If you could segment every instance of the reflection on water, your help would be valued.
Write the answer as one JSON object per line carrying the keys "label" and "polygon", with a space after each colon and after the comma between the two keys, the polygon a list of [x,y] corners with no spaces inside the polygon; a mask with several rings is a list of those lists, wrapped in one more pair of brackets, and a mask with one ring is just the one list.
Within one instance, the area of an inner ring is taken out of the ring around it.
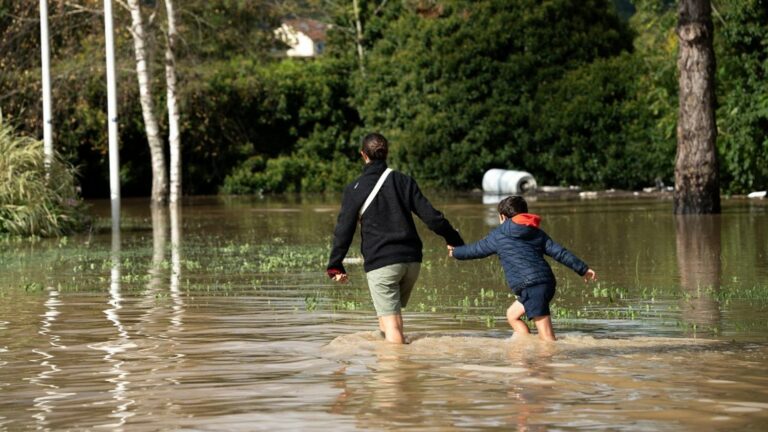
{"label": "reflection on water", "polygon": [[[502,314],[510,302],[497,259],[460,263],[447,260],[441,240],[424,230],[425,261],[421,278],[405,316],[411,345],[391,346],[377,337],[361,265],[350,265],[351,285],[331,286],[322,271],[339,202],[268,198],[264,200],[193,200],[188,206],[151,209],[146,202],[123,207],[122,225],[86,236],[0,249],[0,402],[0,430],[344,430],[410,429],[431,430],[504,429],[531,430],[765,430],[768,426],[768,327],[765,323],[768,256],[768,211],[726,202],[723,217],[674,217],[667,202],[536,201],[532,210],[543,215],[546,232],[600,270],[603,284],[586,286],[562,266],[552,265],[558,278],[557,304],[565,313],[554,320],[561,340],[551,345],[532,337],[512,339]],[[493,204],[482,205],[479,197],[433,199],[469,241],[483,237],[496,223]]]}
{"label": "reflection on water", "polygon": [[163,306],[158,303],[156,299],[163,295],[162,291],[167,289],[164,279],[165,272],[163,268],[165,261],[165,256],[168,233],[168,217],[166,208],[159,205],[151,205],[151,214],[152,251],[150,264],[148,268],[146,279],[148,281],[142,296],[142,300],[140,304],[140,309],[145,311],[141,317],[141,321],[146,324],[141,327],[142,332],[146,326],[150,326],[156,321],[155,314],[162,313]]}
{"label": "reflection on water", "polygon": [[43,339],[47,339],[48,345],[31,351],[42,358],[34,361],[39,363],[41,370],[36,376],[29,378],[29,382],[41,388],[42,394],[34,398],[34,417],[37,429],[47,429],[49,424],[48,417],[53,413],[56,400],[66,397],[70,394],[61,391],[57,385],[53,384],[53,377],[62,370],[57,366],[54,351],[58,348],[67,348],[60,344],[61,338],[54,331],[53,326],[60,314],[58,307],[62,304],[57,290],[51,287],[47,287],[47,299],[44,304],[45,308],[38,333]]}
{"label": "reflection on water", "polygon": [[721,215],[678,215],[675,219],[676,247],[678,268],[680,276],[681,289],[685,294],[681,299],[682,319],[696,328],[711,328],[718,329],[720,325],[720,306],[715,298],[720,289],[721,281]]}
{"label": "reflection on water", "polygon": [[[134,401],[128,398],[126,394],[130,383],[128,379],[130,374],[126,369],[124,360],[120,359],[120,354],[136,346],[132,341],[127,330],[121,321],[120,313],[123,308],[124,299],[121,294],[121,235],[119,225],[119,218],[113,217],[111,236],[111,248],[110,259],[111,263],[108,308],[103,311],[116,334],[110,340],[89,345],[91,349],[105,352],[103,359],[109,367],[102,374],[109,376],[105,380],[112,385],[108,392],[114,401],[114,406],[108,416],[108,423],[101,425],[115,430],[121,430],[126,422],[132,415],[128,410]],[[115,212],[113,204],[113,216]]]}
{"label": "reflection on water", "polygon": [[183,323],[184,305],[180,289],[181,275],[182,277],[181,258],[182,254],[181,250],[182,226],[182,214],[181,204],[178,203],[170,205],[171,246],[171,269],[170,294],[173,304],[173,311],[171,319],[172,329],[175,333],[182,330]]}

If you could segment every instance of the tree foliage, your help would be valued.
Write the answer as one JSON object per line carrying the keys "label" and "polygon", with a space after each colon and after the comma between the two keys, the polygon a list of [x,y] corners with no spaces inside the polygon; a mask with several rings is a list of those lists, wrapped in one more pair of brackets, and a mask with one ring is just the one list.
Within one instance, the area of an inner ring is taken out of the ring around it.
{"label": "tree foliage", "polygon": [[615,55],[631,49],[631,33],[604,1],[577,1],[563,0],[543,2],[520,0],[512,1],[491,0],[479,2],[444,2],[428,13],[420,9],[406,10],[386,28],[370,55],[370,73],[359,81],[360,110],[367,126],[381,130],[395,142],[393,155],[399,167],[439,186],[467,188],[477,185],[484,171],[492,167],[532,169],[527,162],[538,158],[540,145],[536,140],[534,131],[536,103],[540,91],[558,80],[569,71],[598,59]]}
{"label": "tree foliage", "polygon": [[[496,167],[524,169],[533,173],[541,184],[578,184],[591,187],[636,188],[672,180],[677,109],[675,1],[663,0],[610,1],[606,0],[359,0],[366,63],[365,74],[358,68],[351,0],[285,0],[277,1],[189,0],[180,3],[178,62],[184,194],[338,190],[359,173],[358,138],[376,129],[392,141],[391,164],[433,186],[464,189],[476,188],[485,170]],[[722,187],[727,192],[740,193],[768,186],[768,88],[766,82],[768,23],[766,0],[719,0],[715,2],[719,147]],[[108,188],[102,2],[94,0],[50,2],[55,144],[64,159],[78,166],[84,196],[107,196]],[[0,0],[0,104],[6,119],[25,135],[41,136],[38,3]],[[123,195],[148,195],[151,173],[136,84],[127,10],[115,8]],[[276,54],[282,49],[272,32],[282,16],[309,16],[331,23],[325,57],[308,60],[285,59]],[[153,74],[159,78],[163,70],[162,2],[144,3],[157,16],[150,26]],[[162,79],[156,79],[156,107],[166,107]],[[167,136],[166,114],[160,112],[162,135]],[[615,12],[613,3],[620,4],[629,23]]]}
{"label": "tree foliage", "polygon": [[721,181],[728,192],[743,193],[768,187],[768,0],[729,0],[723,2],[720,20],[716,40],[719,66],[718,71],[720,107],[717,112],[719,135],[719,144],[722,175]]}
{"label": "tree foliage", "polygon": [[[227,179],[222,190],[227,193],[302,191],[323,191],[330,185],[339,186],[339,182],[332,180],[341,174],[332,172],[340,163],[347,168],[355,152],[355,146],[351,145],[351,133],[359,122],[356,111],[350,106],[344,66],[331,59],[305,63],[289,60],[263,65],[244,59],[236,59],[225,66],[213,68],[211,77],[200,80],[200,86],[193,87],[185,99],[192,102],[198,109],[189,113],[187,129],[196,138],[192,154],[202,155],[202,159],[191,159],[190,164],[202,171],[189,173],[192,177],[221,175],[221,178],[211,178],[204,183],[212,185],[219,184],[228,171],[218,167],[231,167],[251,157]],[[349,169],[342,169],[344,182],[350,180]],[[236,114],[224,117],[220,113],[222,109]],[[267,174],[257,174],[266,168]]]}
{"label": "tree foliage", "polygon": [[671,136],[664,139],[653,132],[661,120],[646,103],[645,84],[635,78],[644,66],[638,57],[626,53],[619,56],[598,60],[565,74],[563,78],[541,88],[535,103],[536,107],[530,128],[535,131],[535,150],[526,159],[525,166],[537,174],[539,180],[547,184],[574,184],[592,187],[613,187],[631,189],[650,184],[656,180],[669,181],[674,159],[674,141]]}

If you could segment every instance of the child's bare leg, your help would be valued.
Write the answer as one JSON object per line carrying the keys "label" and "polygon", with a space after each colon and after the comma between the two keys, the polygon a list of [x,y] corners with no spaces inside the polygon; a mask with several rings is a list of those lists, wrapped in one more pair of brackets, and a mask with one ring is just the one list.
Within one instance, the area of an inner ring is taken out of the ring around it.
{"label": "child's bare leg", "polygon": [[534,317],[533,320],[538,331],[538,334],[541,339],[545,341],[555,341],[556,337],[553,328],[550,315],[545,315],[543,316]]}
{"label": "child's bare leg", "polygon": [[515,334],[530,334],[528,327],[520,318],[525,312],[523,304],[516,300],[508,309],[506,313],[507,319]]}

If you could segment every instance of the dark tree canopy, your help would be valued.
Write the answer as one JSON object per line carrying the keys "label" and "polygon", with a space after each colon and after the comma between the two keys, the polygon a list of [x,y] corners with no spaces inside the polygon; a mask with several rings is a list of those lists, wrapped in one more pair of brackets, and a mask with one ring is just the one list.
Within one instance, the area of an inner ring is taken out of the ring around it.
{"label": "dark tree canopy", "polygon": [[407,9],[383,31],[383,36],[371,51],[369,74],[360,81],[358,95],[363,119],[368,126],[390,135],[395,146],[395,159],[402,169],[442,186],[474,187],[486,169],[493,167],[533,169],[530,163],[541,152],[531,127],[537,121],[532,110],[540,90],[549,86],[569,71],[601,58],[613,56],[632,49],[632,33],[604,0],[574,1],[491,0],[448,2],[437,11],[426,15]]}
{"label": "dark tree canopy", "polygon": [[[300,191],[337,191],[359,172],[358,139],[374,129],[391,138],[393,165],[432,186],[463,189],[476,188],[485,169],[497,167],[527,169],[542,184],[576,184],[586,187],[638,189],[659,182],[673,184],[678,100],[676,2],[669,0],[634,0],[630,9],[625,0],[359,0],[366,74],[359,71],[351,0],[213,1],[191,0],[178,3],[179,33],[178,65],[185,194]],[[768,0],[720,0],[714,21],[719,172],[724,193],[741,193],[768,188],[768,55]],[[85,196],[106,196],[108,190],[103,22],[101,0],[50,2],[55,146],[67,160],[78,167]],[[41,136],[38,2],[0,0],[0,107],[4,119],[24,135]],[[115,11],[123,195],[148,195],[151,175],[134,69],[128,12],[118,6]],[[308,60],[284,59],[272,32],[282,17],[308,16],[334,25],[328,34],[326,56]],[[164,107],[162,1],[144,3],[150,13],[153,3],[158,13],[151,30],[157,107]],[[167,135],[164,112],[160,112],[162,135]]]}

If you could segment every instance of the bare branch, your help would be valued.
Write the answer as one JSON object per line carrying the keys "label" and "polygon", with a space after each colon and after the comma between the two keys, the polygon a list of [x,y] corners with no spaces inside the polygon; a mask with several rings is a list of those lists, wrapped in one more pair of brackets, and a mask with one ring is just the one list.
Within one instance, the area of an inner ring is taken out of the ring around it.
{"label": "bare branch", "polygon": [[374,9],[373,15],[376,16],[381,12],[387,3],[388,0],[383,0],[375,10]]}
{"label": "bare branch", "polygon": [[65,0],[64,5],[76,10],[84,13],[103,14],[103,11],[96,9],[91,9]]}
{"label": "bare branch", "polygon": [[713,11],[713,13],[721,22],[724,27],[727,27],[727,25],[723,17],[717,9],[714,3],[715,2],[711,3],[711,7]]}
{"label": "bare branch", "polygon": [[205,20],[203,19],[198,15],[183,9],[180,12],[192,17],[197,23],[203,26],[205,26],[212,29],[215,27],[214,26]]}
{"label": "bare branch", "polygon": [[341,30],[346,33],[353,36],[357,33],[356,32],[355,28],[346,26],[334,25],[334,29],[338,29]]}

